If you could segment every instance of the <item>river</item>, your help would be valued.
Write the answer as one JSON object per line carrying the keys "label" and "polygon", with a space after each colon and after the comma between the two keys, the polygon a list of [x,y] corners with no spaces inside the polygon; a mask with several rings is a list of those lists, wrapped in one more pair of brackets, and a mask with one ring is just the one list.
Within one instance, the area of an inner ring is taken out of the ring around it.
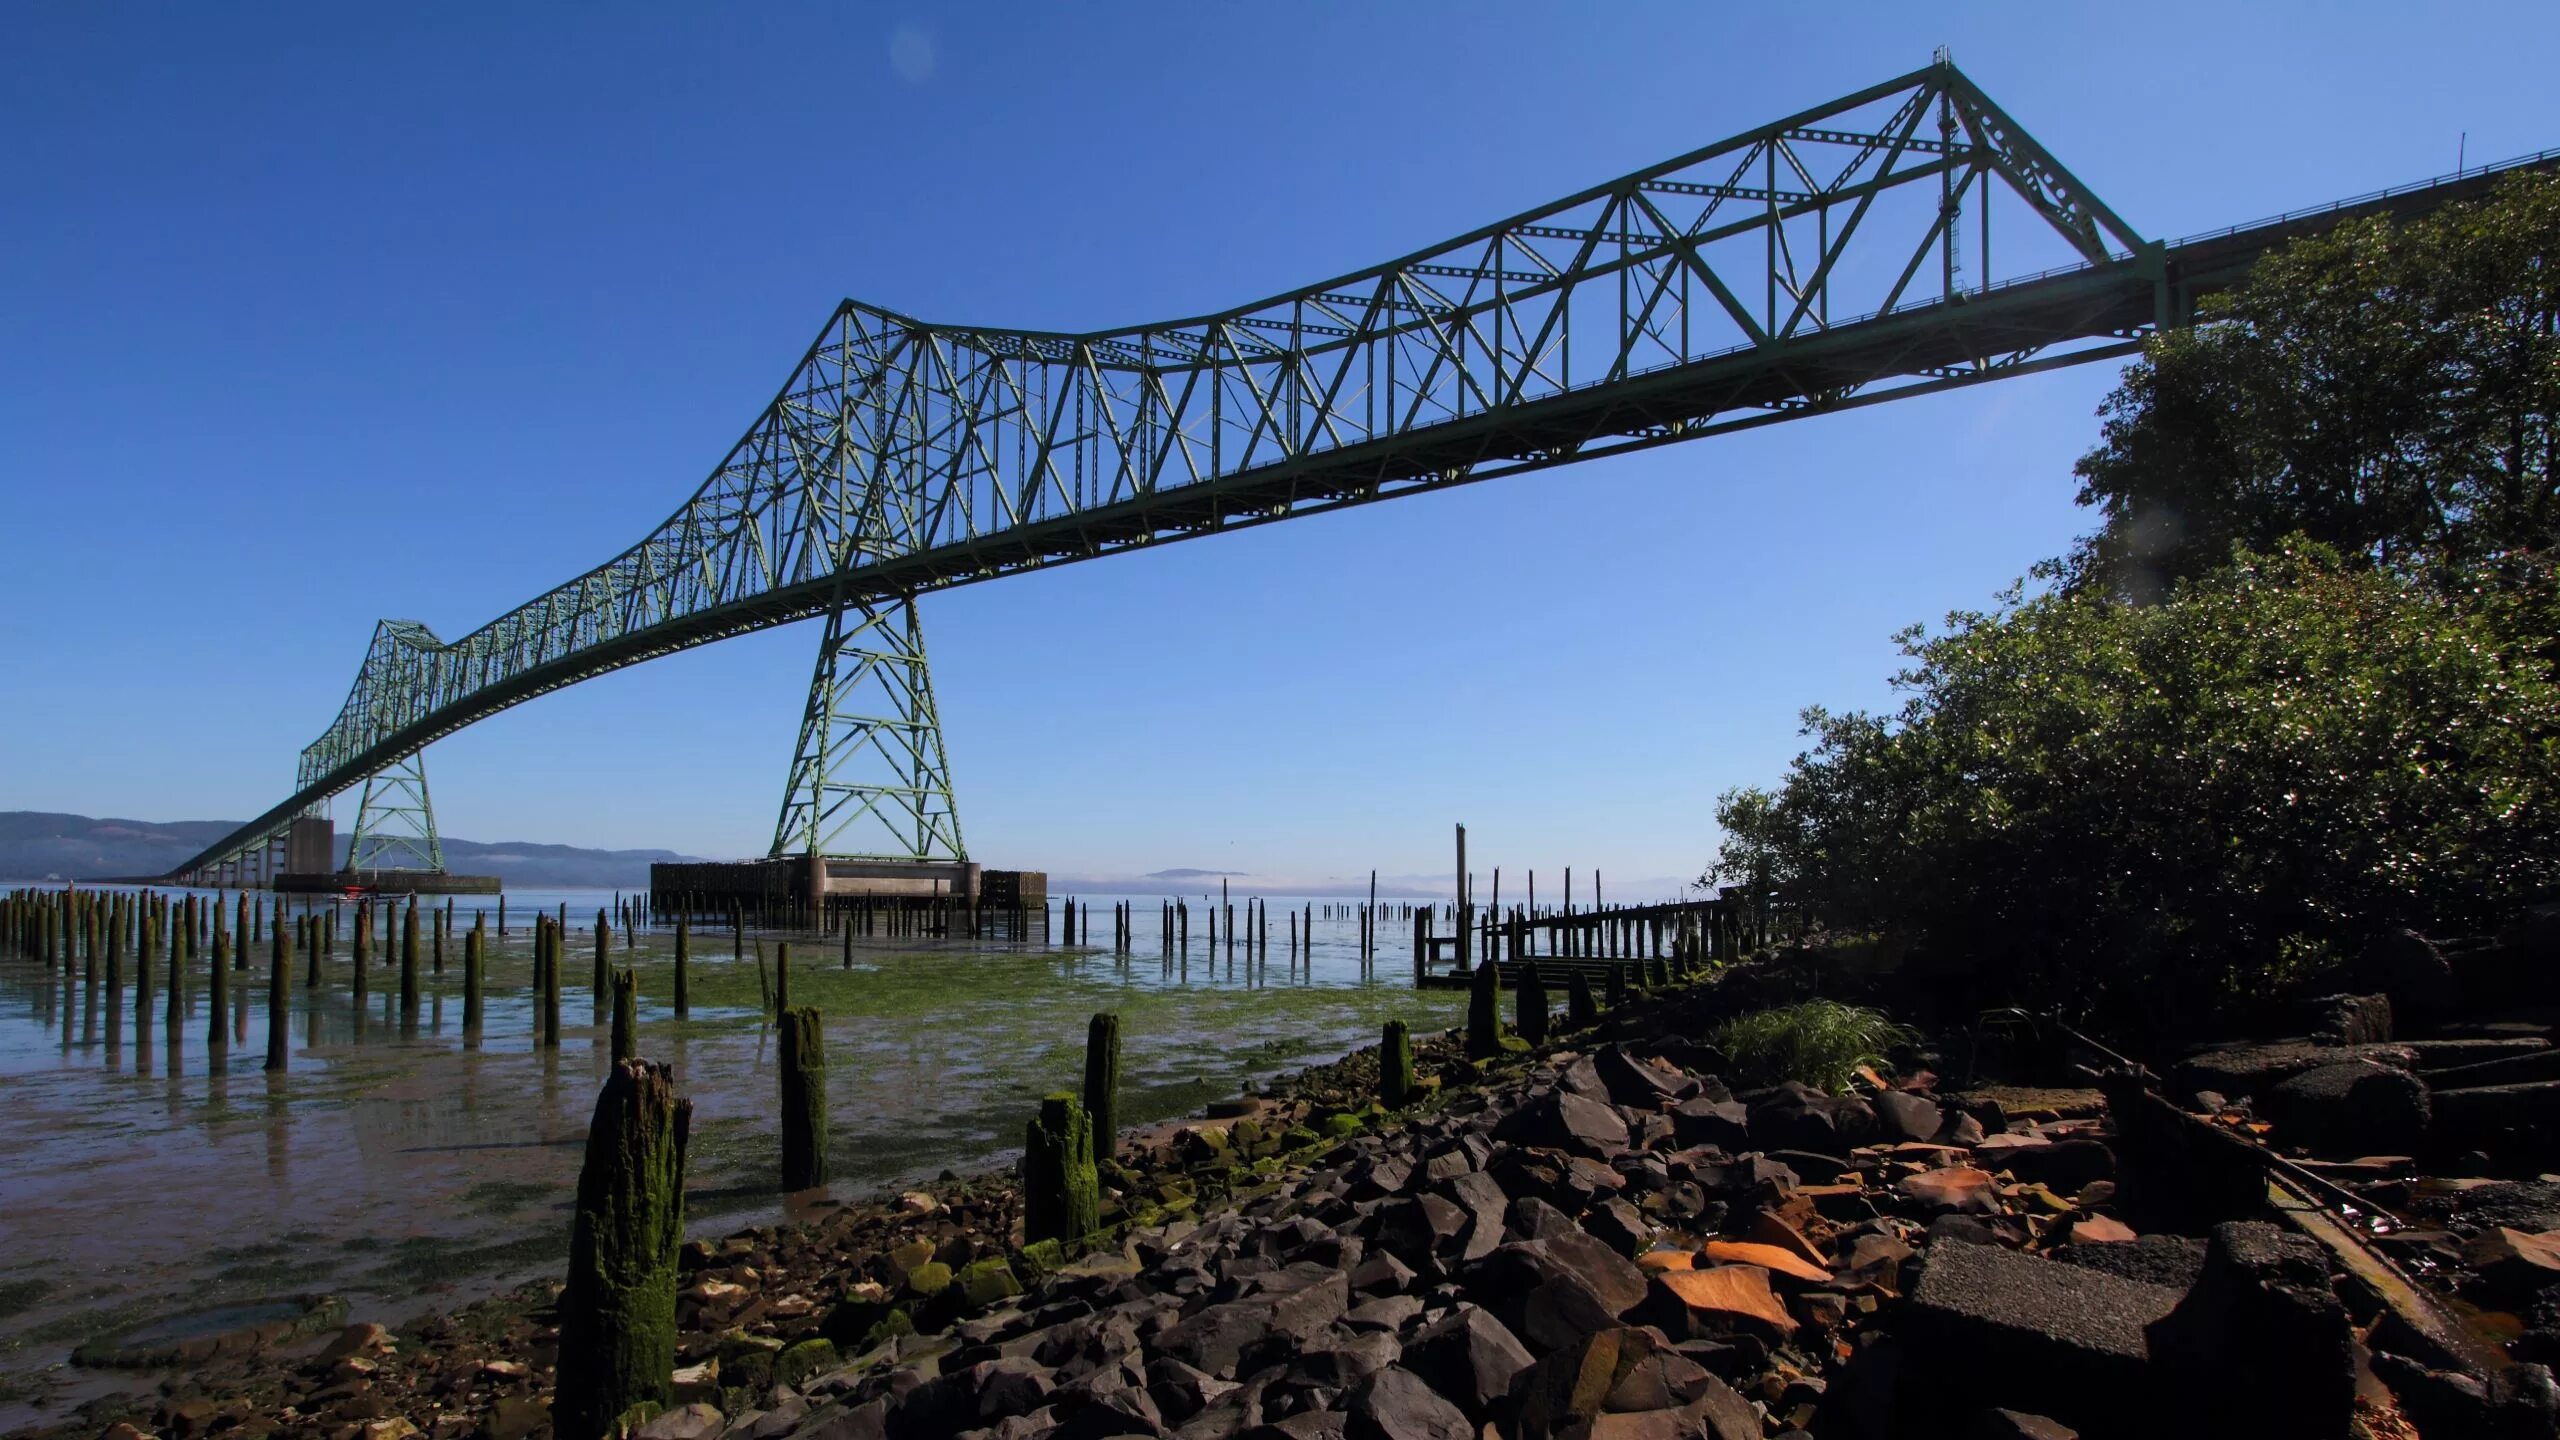
{"label": "river", "polygon": [[[146,1044],[129,994],[119,1003],[20,959],[0,968],[0,1398],[0,1430],[35,1422],[120,1379],[61,1367],[80,1340],[174,1312],[310,1291],[346,1296],[357,1318],[394,1321],[560,1268],[586,1123],[606,1066],[606,1038],[587,989],[600,891],[520,891],[508,895],[509,936],[496,940],[494,898],[458,897],[457,926],[487,905],[493,946],[485,1023],[476,1048],[462,1037],[459,936],[410,1026],[397,1013],[397,972],[377,954],[362,1011],[352,1001],[349,918],[318,990],[290,977],[290,1070],[266,1076],[266,947],[233,979],[232,1042],[215,1063],[202,960],[188,979],[183,1023],[165,1024],[166,973],[156,977]],[[775,1043],[763,1016],[753,948],[792,943],[791,999],[825,1013],[834,1195],[863,1195],[938,1173],[1008,1163],[1039,1095],[1079,1083],[1087,1019],[1103,1009],[1122,1016],[1124,1125],[1174,1117],[1261,1079],[1372,1044],[1389,1017],[1423,1030],[1455,1024],[1463,995],[1413,989],[1406,931],[1387,922],[1379,957],[1363,966],[1354,919],[1316,920],[1310,952],[1292,966],[1284,955],[1290,897],[1275,896],[1268,966],[1207,952],[1204,903],[1194,899],[1188,956],[1160,953],[1156,897],[1091,896],[1097,949],[1004,941],[856,940],[850,966],[834,938],[752,935],[739,965],[726,930],[694,936],[686,1020],[672,1016],[672,932],[615,938],[613,961],[639,974],[641,1054],[670,1063],[696,1108],[687,1187],[690,1231],[706,1236],[778,1218]],[[567,906],[561,1047],[533,1045],[530,916]],[[1110,955],[1108,906],[1135,899],[1137,954]]]}

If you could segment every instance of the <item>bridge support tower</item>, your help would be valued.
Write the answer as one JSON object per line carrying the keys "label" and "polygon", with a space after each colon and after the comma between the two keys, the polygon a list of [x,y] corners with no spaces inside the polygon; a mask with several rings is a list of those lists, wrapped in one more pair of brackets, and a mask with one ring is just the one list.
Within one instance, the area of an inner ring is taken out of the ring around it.
{"label": "bridge support tower", "polygon": [[421,749],[367,777],[343,869],[350,872],[390,869],[442,872],[444,868]]}
{"label": "bridge support tower", "polygon": [[974,894],[977,869],[967,858],[915,600],[911,593],[886,600],[843,595],[828,612],[770,855],[807,857],[804,900],[816,911],[830,894],[904,891],[906,879],[929,883],[943,894]]}

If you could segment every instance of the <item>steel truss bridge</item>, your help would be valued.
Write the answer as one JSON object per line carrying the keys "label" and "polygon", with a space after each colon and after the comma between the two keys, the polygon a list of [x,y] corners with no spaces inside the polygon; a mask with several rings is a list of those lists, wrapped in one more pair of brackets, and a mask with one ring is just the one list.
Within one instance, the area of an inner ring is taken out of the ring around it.
{"label": "steel truss bridge", "polygon": [[2368,213],[2413,213],[2486,190],[2506,171],[2560,161],[2555,151],[2172,243],[2144,238],[1943,56],[1929,66],[1372,268],[1221,313],[1082,335],[927,323],[853,300],[839,304],[770,404],[676,513],[629,550],[449,643],[416,621],[381,621],[341,712],[301,755],[295,792],[171,874],[194,883],[251,883],[269,877],[289,826],[345,789],[365,786],[347,866],[441,868],[421,750],[479,718],[598,674],[745,632],[821,616],[826,622],[772,852],[924,860],[966,855],[914,603],[924,592],[1154,545],[2135,352],[2146,334],[2182,324],[2272,247]]}

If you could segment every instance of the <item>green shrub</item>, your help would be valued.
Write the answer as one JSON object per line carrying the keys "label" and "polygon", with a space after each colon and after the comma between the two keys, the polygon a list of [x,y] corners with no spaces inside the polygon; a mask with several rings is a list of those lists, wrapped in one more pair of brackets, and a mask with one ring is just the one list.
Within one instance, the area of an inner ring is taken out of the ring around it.
{"label": "green shrub", "polygon": [[2322,956],[2355,955],[2373,934],[2404,924],[2432,933],[2471,933],[2560,882],[2560,694],[2515,592],[2438,590],[2299,542],[2275,556],[2240,552],[2226,569],[2181,584],[2163,604],[2129,604],[2086,592],[2016,598],[1996,613],[1955,615],[1942,636],[1905,636],[1904,706],[1893,716],[1806,714],[1813,741],[1769,803],[1723,807],[1748,820],[1723,862],[1773,876],[1780,892],[1838,926],[1875,930],[1973,978],[1973,1000],[2057,1008],[2135,1041],[2186,1034],[2320,976]]}
{"label": "green shrub", "polygon": [[1835,1094],[1845,1089],[1860,1065],[1886,1068],[1886,1051],[1907,1039],[1909,1033],[1877,1011],[1819,999],[1739,1015],[1718,1026],[1710,1039],[1731,1060],[1737,1078],[1749,1085],[1764,1085],[1793,1080]]}

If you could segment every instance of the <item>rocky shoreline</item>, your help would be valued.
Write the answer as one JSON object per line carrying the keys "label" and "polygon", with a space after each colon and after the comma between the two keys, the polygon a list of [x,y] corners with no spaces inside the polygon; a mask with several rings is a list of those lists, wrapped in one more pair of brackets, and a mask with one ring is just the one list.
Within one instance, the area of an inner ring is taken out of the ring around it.
{"label": "rocky shoreline", "polygon": [[[2478,1377],[2392,1337],[2390,1312],[2305,1236],[2253,1216],[2199,1214],[2157,1156],[2154,1110],[2240,1138],[2263,1126],[2221,1094],[2166,1102],[2128,1074],[2099,1085],[1940,1087],[1919,1050],[1897,1077],[1870,1074],[1837,1097],[1795,1083],[1735,1092],[1726,1059],[1699,1038],[1761,987],[1748,975],[1656,990],[1542,1044],[1471,1063],[1454,1034],[1416,1040],[1424,1096],[1399,1112],[1376,1107],[1376,1051],[1306,1071],[1202,1117],[1127,1136],[1103,1172],[1106,1235],[1081,1255],[1020,1243],[1020,1193],[1009,1176],[962,1178],[684,1247],[675,1404],[635,1426],[646,1440],[884,1440],[1139,1435],[1225,1440],[1894,1436],[2553,1434],[2560,1398],[2540,1363],[2509,1363]],[[547,1436],[557,1285],[533,1286],[392,1332],[359,1323],[328,1340],[170,1379],[157,1403],[95,1406],[45,1436],[312,1436],[335,1440]],[[2371,1039],[2349,1027],[2310,1060],[2372,1065]],[[2534,1200],[2526,1186],[2456,1191],[2456,1207]],[[2483,1227],[2453,1222],[2456,1250]],[[2154,1227],[2183,1207],[2184,1231]]]}

